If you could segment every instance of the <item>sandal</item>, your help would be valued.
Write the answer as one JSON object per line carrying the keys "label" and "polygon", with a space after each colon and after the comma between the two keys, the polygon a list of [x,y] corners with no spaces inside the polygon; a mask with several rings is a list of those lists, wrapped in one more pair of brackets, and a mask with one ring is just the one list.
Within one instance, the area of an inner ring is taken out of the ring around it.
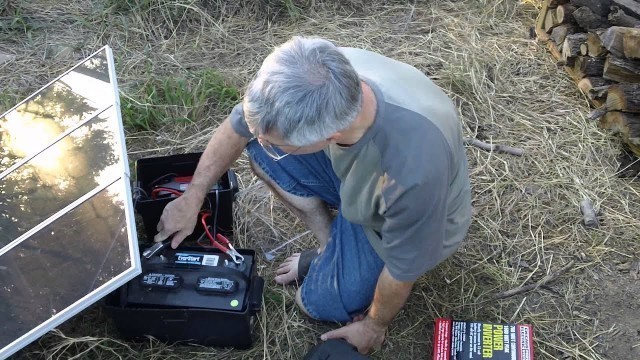
{"label": "sandal", "polygon": [[312,262],[317,258],[319,254],[317,249],[309,249],[300,253],[300,256],[298,262],[298,276],[296,280],[299,284],[303,284],[302,283],[308,273],[310,267]]}

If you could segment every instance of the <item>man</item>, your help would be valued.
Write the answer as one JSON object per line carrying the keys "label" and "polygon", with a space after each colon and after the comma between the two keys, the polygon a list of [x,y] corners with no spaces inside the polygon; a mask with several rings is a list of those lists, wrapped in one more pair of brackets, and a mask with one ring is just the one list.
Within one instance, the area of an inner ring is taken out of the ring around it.
{"label": "man", "polygon": [[[234,162],[246,147],[253,170],[290,209],[305,222],[319,242],[319,247],[290,257],[277,269],[276,283],[286,284],[303,281],[296,294],[296,302],[303,312],[315,319],[352,323],[323,335],[321,339],[344,338],[364,353],[381,346],[390,322],[404,306],[415,280],[454,253],[461,243],[470,225],[471,205],[467,162],[457,112],[450,99],[420,71],[408,65],[369,51],[351,48],[338,48],[327,40],[295,37],[269,54],[246,91],[244,99],[214,133],[203,154],[191,184],[185,194],[166,207],[158,227],[157,242],[173,235],[172,244],[174,248],[194,229],[197,215],[207,190]],[[331,218],[330,208],[339,209],[335,219]]]}

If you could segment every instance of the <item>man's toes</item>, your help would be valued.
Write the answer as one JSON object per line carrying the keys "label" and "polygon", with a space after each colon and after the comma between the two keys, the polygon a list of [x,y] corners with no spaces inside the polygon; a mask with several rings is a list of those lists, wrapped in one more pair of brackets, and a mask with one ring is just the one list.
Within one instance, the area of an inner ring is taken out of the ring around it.
{"label": "man's toes", "polygon": [[281,264],[279,265],[278,269],[284,268],[288,268],[292,262],[292,260],[286,260]]}
{"label": "man's toes", "polygon": [[288,258],[280,265],[276,271],[277,276],[275,278],[276,283],[281,284],[287,284],[297,279],[298,274],[297,271],[298,263],[300,254],[296,253]]}
{"label": "man's toes", "polygon": [[288,284],[295,280],[296,279],[296,275],[292,272],[288,272],[281,275],[276,276],[275,279],[276,283],[281,284]]}
{"label": "man's toes", "polygon": [[290,271],[290,267],[281,267],[277,269],[276,272],[277,275],[281,275],[289,272]]}

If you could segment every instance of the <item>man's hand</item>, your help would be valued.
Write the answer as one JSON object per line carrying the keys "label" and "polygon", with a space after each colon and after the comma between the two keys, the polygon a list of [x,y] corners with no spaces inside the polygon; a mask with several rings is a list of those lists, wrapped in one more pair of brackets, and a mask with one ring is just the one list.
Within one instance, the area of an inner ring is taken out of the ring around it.
{"label": "man's hand", "polygon": [[191,197],[187,193],[168,203],[165,207],[157,227],[158,234],[153,238],[156,243],[164,240],[173,235],[171,243],[173,250],[189,235],[193,232],[196,224],[202,200],[198,201],[196,197]]}
{"label": "man's hand", "polygon": [[363,320],[354,319],[354,322],[339,329],[328,332],[321,336],[321,340],[325,341],[329,339],[344,339],[351,344],[357,347],[358,351],[365,355],[372,351],[380,348],[385,338],[387,327],[381,326],[375,323],[372,319],[367,317]]}
{"label": "man's hand", "polygon": [[373,301],[366,317],[358,316],[353,319],[354,322],[344,327],[327,333],[321,336],[322,341],[333,338],[339,338],[347,340],[348,342],[357,347],[360,353],[366,354],[372,350],[380,347],[385,339],[386,331],[389,325],[404,305],[411,291],[414,282],[404,282],[393,279],[386,266],[385,266],[380,274],[374,295]]}

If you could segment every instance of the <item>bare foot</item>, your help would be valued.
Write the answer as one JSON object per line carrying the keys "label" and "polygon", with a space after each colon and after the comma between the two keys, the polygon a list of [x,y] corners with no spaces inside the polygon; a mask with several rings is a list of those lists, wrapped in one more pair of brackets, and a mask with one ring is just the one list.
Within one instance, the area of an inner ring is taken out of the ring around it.
{"label": "bare foot", "polygon": [[276,283],[281,284],[288,284],[294,281],[298,278],[298,264],[300,256],[300,253],[295,253],[284,261],[279,267],[276,271],[277,276],[275,278]]}

